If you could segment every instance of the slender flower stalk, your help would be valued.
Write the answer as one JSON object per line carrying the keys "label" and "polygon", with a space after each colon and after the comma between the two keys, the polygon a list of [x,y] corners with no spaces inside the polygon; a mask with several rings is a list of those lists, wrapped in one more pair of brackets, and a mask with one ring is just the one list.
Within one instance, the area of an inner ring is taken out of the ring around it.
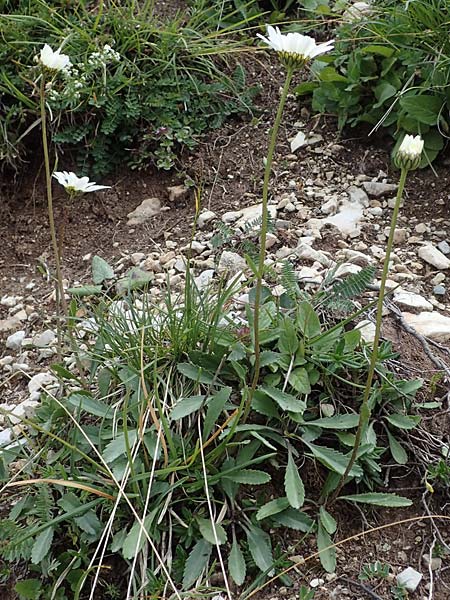
{"label": "slender flower stalk", "polygon": [[394,237],[406,180],[409,171],[418,168],[424,143],[420,136],[415,137],[406,135],[394,158],[394,164],[401,170],[396,199],[394,207],[386,250],[377,305],[374,342],[369,364],[369,368],[360,409],[359,421],[351,456],[344,473],[330,499],[329,504],[335,501],[346,481],[356,461],[362,438],[369,422],[371,411],[369,402],[379,353],[379,344],[381,336],[381,330],[383,311],[383,306],[391,254],[394,242]]}

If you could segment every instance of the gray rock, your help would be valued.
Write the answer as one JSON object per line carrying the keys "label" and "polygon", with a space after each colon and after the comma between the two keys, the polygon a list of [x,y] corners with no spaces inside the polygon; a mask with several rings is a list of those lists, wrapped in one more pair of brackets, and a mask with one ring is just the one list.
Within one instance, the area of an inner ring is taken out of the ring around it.
{"label": "gray rock", "polygon": [[415,309],[421,311],[433,311],[433,305],[421,295],[412,292],[406,291],[398,291],[394,293],[393,301],[400,306],[407,309]]}
{"label": "gray rock", "polygon": [[[262,213],[262,204],[260,203],[255,205],[250,206],[241,210],[239,218],[235,225],[238,227],[243,228],[254,221],[261,217]],[[277,215],[277,208],[273,205],[268,205],[268,212],[271,219],[276,219]],[[259,229],[261,225],[256,225],[253,229]]]}
{"label": "gray rock", "polygon": [[189,188],[183,185],[174,185],[176,186],[171,186],[167,187],[167,190],[169,194],[169,201],[172,202],[176,202],[176,201],[185,199],[186,197],[189,193]]}
{"label": "gray rock", "polygon": [[12,316],[2,320],[0,320],[0,333],[11,331],[18,328],[21,324],[21,320],[16,316]]}
{"label": "gray rock", "polygon": [[275,245],[279,241],[276,235],[273,234],[269,232],[268,234],[267,232],[266,243],[266,249],[269,249]]}
{"label": "gray rock", "polygon": [[368,195],[374,197],[381,197],[391,193],[397,190],[397,184],[391,184],[379,182],[367,181],[363,182],[363,186]]}
{"label": "gray rock", "polygon": [[450,268],[450,259],[445,256],[442,252],[435,247],[430,244],[426,244],[420,248],[418,252],[418,256],[423,260],[437,269],[442,270]]}
{"label": "gray rock", "polygon": [[330,199],[321,206],[321,212],[326,215],[335,215],[338,209],[338,199],[335,197],[331,197]]}
{"label": "gray rock", "polygon": [[3,367],[7,365],[11,365],[14,361],[14,357],[10,355],[6,355],[0,359],[0,367]]}
{"label": "gray rock", "polygon": [[206,249],[206,245],[196,240],[193,240],[191,244],[191,251],[197,254],[201,254]]}
{"label": "gray rock", "polygon": [[435,287],[434,285],[433,292],[434,294],[439,296],[443,296],[446,294],[446,290],[445,286],[441,285],[436,285]]}
{"label": "gray rock", "polygon": [[437,247],[439,251],[446,255],[450,254],[450,244],[446,241],[445,240],[438,243]]}
{"label": "gray rock", "polygon": [[31,396],[37,392],[41,392],[39,391],[44,387],[57,382],[56,378],[49,372],[42,372],[33,376],[28,383],[28,390]]}
{"label": "gray rock", "polygon": [[132,253],[130,257],[133,264],[133,265],[137,266],[140,265],[141,262],[145,260],[146,256],[146,254],[142,252],[135,252],[137,253]]}
{"label": "gray rock", "polygon": [[11,350],[16,351],[20,350],[23,340],[25,337],[25,331],[21,330],[20,330],[8,336],[7,340],[6,341],[6,348]]}
{"label": "gray rock", "polygon": [[201,212],[198,218],[197,223],[199,229],[203,229],[207,223],[208,223],[217,217],[216,213],[210,210],[206,210],[206,211]]}
{"label": "gray rock", "polygon": [[127,215],[128,219],[127,225],[130,226],[139,225],[143,223],[152,217],[158,215],[161,210],[161,204],[158,198],[153,197],[143,200],[142,202],[135,210],[131,212]]}
{"label": "gray rock", "polygon": [[244,258],[238,254],[233,252],[227,251],[223,251],[219,260],[218,269],[219,274],[227,273],[233,275],[245,270],[246,266],[246,262]]}
{"label": "gray rock", "polygon": [[450,317],[445,316],[435,311],[424,311],[417,314],[406,312],[402,314],[406,322],[420,334],[433,340],[440,342],[445,342],[450,340]]}
{"label": "gray rock", "polygon": [[368,344],[373,344],[375,336],[375,332],[376,328],[375,324],[369,320],[363,320],[354,328],[359,330],[361,334],[361,339]]}
{"label": "gray rock", "polygon": [[346,190],[349,196],[350,202],[362,205],[360,206],[367,207],[369,204],[369,199],[367,193],[362,189],[356,186],[351,186]]}
{"label": "gray rock", "polygon": [[444,273],[439,272],[431,279],[431,283],[434,285],[438,285],[443,283],[444,282],[446,278]]}
{"label": "gray rock", "polygon": [[295,250],[295,253],[299,258],[313,262],[317,261],[325,267],[329,267],[333,265],[333,262],[327,255],[320,251],[317,251],[307,244],[303,243],[300,243]]}
{"label": "gray rock", "polygon": [[0,432],[0,446],[4,446],[3,445],[8,443],[11,441],[12,433],[10,429],[9,428],[1,431]]}
{"label": "gray rock", "polygon": [[427,224],[423,223],[420,223],[415,226],[415,232],[419,234],[423,234],[429,231],[429,227]]}
{"label": "gray rock", "polygon": [[56,335],[54,331],[48,329],[41,333],[34,336],[32,342],[34,346],[40,348],[44,348],[49,346],[55,341]]}
{"label": "gray rock", "polygon": [[396,579],[398,584],[404,586],[408,592],[413,592],[416,590],[422,579],[423,575],[411,567],[408,567],[398,574]]}
{"label": "gray rock", "polygon": [[229,224],[234,223],[241,216],[242,212],[243,211],[227,211],[229,212],[225,212],[222,216],[221,219],[224,223]]}
{"label": "gray rock", "polygon": [[201,291],[208,287],[214,277],[215,272],[214,269],[207,269],[198,275],[194,280],[197,287],[200,291]]}
{"label": "gray rock", "polygon": [[429,554],[424,554],[422,558],[422,560],[425,566],[432,571],[438,570],[441,569],[442,565],[442,558],[438,557],[432,557],[431,560]]}
{"label": "gray rock", "polygon": [[0,304],[8,308],[12,308],[16,306],[22,299],[22,296],[12,296],[4,295],[0,300]]}

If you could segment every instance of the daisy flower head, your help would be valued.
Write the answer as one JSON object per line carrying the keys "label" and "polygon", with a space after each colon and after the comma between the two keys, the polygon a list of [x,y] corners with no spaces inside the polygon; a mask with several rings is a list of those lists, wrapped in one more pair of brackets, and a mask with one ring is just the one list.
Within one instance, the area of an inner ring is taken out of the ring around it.
{"label": "daisy flower head", "polygon": [[64,172],[54,172],[53,176],[66,190],[70,194],[93,192],[109,188],[112,186],[98,185],[94,182],[90,182],[89,177],[78,177],[75,173],[63,171]]}
{"label": "daisy flower head", "polygon": [[406,134],[401,143],[394,157],[394,162],[397,168],[411,170],[417,169],[421,161],[421,156],[424,145],[424,141],[420,135],[413,136],[413,135]]}
{"label": "daisy flower head", "polygon": [[69,55],[61,54],[61,48],[54,51],[48,44],[45,44],[41,50],[38,58],[43,66],[52,71],[62,71],[66,69],[71,66]]}
{"label": "daisy flower head", "polygon": [[278,28],[270,25],[267,28],[267,37],[257,34],[268,46],[278,52],[281,60],[286,67],[300,67],[310,60],[333,49],[334,40],[317,44],[314,38],[299,33],[291,32],[283,35]]}

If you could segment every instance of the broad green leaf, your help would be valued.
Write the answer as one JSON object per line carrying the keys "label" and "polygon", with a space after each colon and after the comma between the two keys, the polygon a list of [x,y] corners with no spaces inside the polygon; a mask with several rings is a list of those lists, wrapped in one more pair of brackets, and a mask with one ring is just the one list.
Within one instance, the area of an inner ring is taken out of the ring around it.
{"label": "broad green leaf", "polygon": [[228,563],[228,569],[232,578],[236,584],[236,585],[241,586],[244,582],[246,574],[246,564],[245,559],[238,542],[234,537],[233,542],[229,556]]}
{"label": "broad green leaf", "polygon": [[280,351],[285,354],[292,355],[297,351],[299,345],[299,341],[297,337],[295,328],[293,323],[290,319],[286,317],[283,321],[280,327],[280,333],[278,343],[278,347]]}
{"label": "broad green leaf", "polygon": [[208,371],[202,368],[189,363],[179,363],[177,366],[177,370],[183,375],[189,379],[193,380],[199,383],[212,384],[214,380],[214,375]]}
{"label": "broad green leaf", "polygon": [[124,278],[120,279],[116,284],[116,290],[118,294],[122,294],[131,290],[143,288],[153,279],[154,275],[137,267],[134,267],[126,274]]}
{"label": "broad green leaf", "polygon": [[267,385],[262,385],[260,390],[265,393],[277,403],[283,410],[295,413],[303,414],[306,408],[306,403],[303,401],[275,387]]}
{"label": "broad green leaf", "polygon": [[[309,447],[315,458],[329,469],[343,476],[349,461],[349,457],[334,449],[316,445],[308,442],[303,439],[303,442]],[[349,476],[361,477],[363,473],[361,467],[355,464],[350,471]]]}
{"label": "broad green leaf", "polygon": [[175,421],[183,418],[187,416],[200,409],[203,404],[205,399],[205,395],[199,395],[186,398],[181,398],[177,403],[170,414],[170,418]]}
{"label": "broad green leaf", "polygon": [[202,437],[204,441],[208,438],[212,431],[226,403],[229,399],[232,390],[231,387],[223,387],[207,401],[207,405],[208,407],[204,421]]}
{"label": "broad green leaf", "polygon": [[[88,508],[85,513],[79,516],[74,517],[74,520],[80,528],[90,536],[96,536],[102,531],[102,525],[94,510]],[[59,500],[58,504],[64,511],[68,513],[81,507],[82,507],[82,503],[78,497],[72,492],[65,493]]]}
{"label": "broad green leaf", "polygon": [[245,526],[245,528],[249,550],[256,565],[261,571],[266,572],[270,575],[273,573],[273,559],[270,540],[270,536],[260,528],[252,525]]}
{"label": "broad green leaf", "polygon": [[313,338],[319,335],[321,331],[321,327],[320,323],[319,318],[311,304],[305,301],[299,303],[298,310],[297,319],[297,323],[300,329],[304,335],[308,338]]}
{"label": "broad green leaf", "polygon": [[379,107],[383,105],[385,101],[391,98],[396,95],[397,89],[392,85],[385,81],[381,81],[374,89],[374,94],[378,101],[373,107]]}
{"label": "broad green leaf", "polygon": [[397,508],[410,506],[413,502],[409,499],[395,494],[385,493],[378,493],[374,492],[374,493],[359,494],[353,495],[340,496],[339,499],[358,503],[369,504],[377,506]]}
{"label": "broad green leaf", "polygon": [[322,565],[325,570],[329,573],[333,573],[336,568],[336,549],[332,546],[333,542],[330,535],[319,520],[317,534],[317,541],[318,551],[320,552],[319,557]]}
{"label": "broad green leaf", "polygon": [[312,531],[315,525],[314,521],[305,513],[299,510],[289,507],[289,508],[280,513],[273,515],[271,518],[275,526],[278,525],[307,533],[306,532]]}
{"label": "broad green leaf", "polygon": [[32,564],[39,564],[47,555],[51,547],[54,533],[53,527],[48,527],[38,535],[35,540],[32,548],[31,559]]}
{"label": "broad green leaf", "polygon": [[289,503],[288,498],[282,497],[281,498],[277,498],[268,502],[259,508],[258,512],[256,514],[256,519],[261,520],[279,513],[283,511],[289,507]]}
{"label": "broad green leaf", "polygon": [[121,456],[126,455],[127,449],[127,443],[131,449],[137,438],[137,430],[133,430],[128,432],[128,436],[126,441],[124,432],[120,433],[117,437],[107,444],[102,454],[103,458],[107,464],[111,464],[115,460]]}
{"label": "broad green leaf", "polygon": [[281,357],[281,354],[277,352],[266,350],[268,351],[265,351],[261,352],[260,359],[260,366],[262,367],[270,365],[276,364],[280,361]]}
{"label": "broad green leaf", "polygon": [[408,456],[407,453],[403,447],[391,433],[387,431],[389,446],[391,454],[396,463],[402,465],[406,464],[408,460]]}
{"label": "broad green leaf", "polygon": [[350,428],[357,427],[359,420],[359,415],[355,414],[346,414],[344,415],[337,415],[335,416],[322,418],[307,422],[307,426],[313,425],[324,429],[328,429],[345,430]]}
{"label": "broad green leaf", "polygon": [[280,415],[278,411],[277,407],[275,403],[268,395],[264,393],[259,390],[255,390],[252,399],[251,405],[252,409],[259,413],[269,417],[273,417],[280,420]]}
{"label": "broad green leaf", "polygon": [[102,285],[85,285],[83,286],[79,286],[70,288],[66,291],[70,294],[77,297],[81,297],[102,294]]}
{"label": "broad green leaf", "polygon": [[212,549],[212,545],[204,539],[200,539],[194,546],[185,562],[182,586],[185,590],[192,586],[200,576],[208,564]]}
{"label": "broad green leaf", "polygon": [[[137,521],[135,521],[129,532],[126,536],[122,548],[122,554],[125,559],[130,560],[134,558],[136,554],[149,542],[146,535],[142,529],[141,524]],[[159,508],[157,506],[151,513],[147,515],[143,521],[143,527],[149,536],[151,536],[150,528]]]}
{"label": "broad green leaf", "polygon": [[337,523],[333,516],[322,506],[321,506],[319,510],[319,518],[321,523],[325,529],[330,535],[334,534],[337,528]]}
{"label": "broad green leaf", "polygon": [[284,484],[286,496],[290,504],[293,508],[298,509],[304,504],[305,496],[305,491],[303,482],[300,476],[291,452],[289,452],[288,458],[288,462],[285,473]]}
{"label": "broad green leaf", "polygon": [[408,114],[410,116],[423,124],[430,125],[436,125],[444,102],[442,98],[436,95],[424,94],[411,94],[402,97],[399,101],[400,105]]}
{"label": "broad green leaf", "polygon": [[42,589],[42,582],[38,579],[26,579],[17,582],[14,587],[15,592],[17,592],[20,596],[21,600],[37,600],[40,598]]}
{"label": "broad green leaf", "polygon": [[90,394],[81,392],[75,392],[68,397],[68,403],[78,410],[78,409],[92,415],[104,418],[112,418],[114,415],[112,408],[103,402],[92,397]]}
{"label": "broad green leaf", "polygon": [[252,485],[261,485],[267,483],[271,480],[271,476],[268,473],[261,471],[249,469],[241,469],[235,473],[224,476],[223,478],[232,481],[236,483]]}
{"label": "broad green leaf", "polygon": [[386,420],[390,423],[396,427],[400,429],[409,430],[415,428],[419,423],[422,417],[415,415],[403,415],[396,413],[386,416]]}
{"label": "broad green leaf", "polygon": [[103,281],[114,278],[114,270],[104,259],[97,255],[94,255],[92,259],[92,277],[94,284],[101,284]]}
{"label": "broad green leaf", "polygon": [[337,72],[335,68],[328,66],[320,70],[319,77],[321,81],[328,82],[347,82],[347,78]]}
{"label": "broad green leaf", "polygon": [[394,47],[390,47],[379,45],[372,45],[368,45],[363,47],[360,51],[364,54],[377,54],[383,56],[387,58],[391,57],[395,51]]}
{"label": "broad green leaf", "polygon": [[305,368],[301,367],[292,370],[290,374],[288,379],[289,383],[297,392],[305,394],[309,394],[311,392],[311,388],[308,371]]}
{"label": "broad green leaf", "polygon": [[319,85],[319,83],[314,81],[311,81],[307,82],[303,82],[294,88],[294,92],[298,95],[302,96],[311,94]]}
{"label": "broad green leaf", "polygon": [[[218,523],[212,524],[211,520],[199,517],[196,517],[199,526],[200,532],[204,539],[213,545],[226,543],[227,539],[226,533],[222,525]],[[216,533],[217,539],[217,543],[214,533],[214,528]]]}

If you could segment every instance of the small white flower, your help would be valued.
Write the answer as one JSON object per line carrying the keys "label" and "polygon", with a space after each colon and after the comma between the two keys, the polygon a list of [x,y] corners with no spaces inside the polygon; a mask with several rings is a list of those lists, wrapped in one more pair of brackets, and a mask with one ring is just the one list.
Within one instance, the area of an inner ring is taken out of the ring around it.
{"label": "small white flower", "polygon": [[421,155],[424,146],[424,142],[419,134],[415,136],[407,134],[404,138],[398,150],[398,152],[410,158],[415,158]]}
{"label": "small white flower", "polygon": [[45,44],[40,53],[40,60],[43,65],[49,69],[56,71],[62,71],[66,69],[72,65],[68,56],[61,53],[61,48],[55,51],[47,44]]}
{"label": "small white flower", "polygon": [[103,189],[111,188],[111,186],[98,185],[94,182],[90,182],[88,177],[83,177],[79,178],[75,173],[62,171],[64,172],[54,172],[53,177],[69,192],[78,192],[82,193],[93,192]]}
{"label": "small white flower", "polygon": [[314,38],[297,33],[292,33],[282,34],[278,27],[273,27],[269,25],[267,29],[268,38],[260,34],[257,34],[267,45],[282,55],[282,60],[288,65],[302,64],[311,59],[321,54],[328,52],[333,49],[334,39],[324,43],[317,44]]}

